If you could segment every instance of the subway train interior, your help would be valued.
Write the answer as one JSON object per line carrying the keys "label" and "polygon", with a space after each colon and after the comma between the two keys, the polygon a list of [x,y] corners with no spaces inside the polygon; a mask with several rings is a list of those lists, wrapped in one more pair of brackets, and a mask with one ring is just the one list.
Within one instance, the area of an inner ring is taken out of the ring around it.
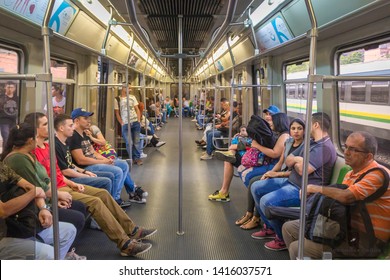
{"label": "subway train interior", "polygon": [[[291,120],[297,118],[310,122],[312,113],[325,112],[330,118],[331,127],[329,135],[337,154],[337,160],[343,163],[346,138],[353,132],[365,131],[375,136],[379,148],[374,160],[385,167],[390,167],[390,0],[357,0],[351,1],[329,0],[169,0],[0,0],[0,153],[4,152],[13,128],[22,123],[27,115],[33,112],[41,112],[47,116],[50,163],[57,165],[54,120],[60,114],[72,115],[78,107],[82,116],[89,111],[89,123],[97,126],[106,140],[116,152],[117,159],[127,162],[131,179],[149,195],[123,209],[134,223],[145,228],[157,228],[157,233],[141,242],[153,245],[145,253],[131,258],[146,260],[290,260],[289,250],[271,250],[264,245],[273,239],[255,239],[252,235],[264,225],[258,221],[252,227],[244,228],[236,223],[247,210],[248,190],[240,176],[239,167],[228,166],[232,176],[227,200],[213,201],[209,196],[219,189],[226,178],[226,163],[215,154],[227,151],[233,136],[233,111],[241,116],[241,125],[247,125],[254,114],[261,117],[275,106]],[[72,244],[78,254],[90,260],[116,260],[125,258],[106,232],[95,225],[96,221],[87,213],[85,225]],[[122,132],[123,126],[133,126],[130,118],[120,124],[118,117],[120,95],[130,104],[133,95],[138,105],[145,104],[139,111],[148,120],[152,129],[141,135],[138,147],[126,147],[125,132],[128,140],[135,131]],[[206,121],[218,126],[217,119],[224,110],[229,113],[224,132],[206,137]],[[120,195],[121,201],[126,202],[130,196],[124,187]],[[58,239],[54,239],[55,258],[60,258]],[[303,142],[309,144],[310,128],[307,124]],[[53,211],[54,229],[58,228],[57,211]],[[50,180],[58,183],[54,168]],[[303,174],[303,183],[309,167],[306,162]],[[134,160],[134,149],[141,152]],[[6,233],[4,219],[1,232]],[[228,102],[219,102],[224,97]],[[301,250],[300,258],[306,253]]]}

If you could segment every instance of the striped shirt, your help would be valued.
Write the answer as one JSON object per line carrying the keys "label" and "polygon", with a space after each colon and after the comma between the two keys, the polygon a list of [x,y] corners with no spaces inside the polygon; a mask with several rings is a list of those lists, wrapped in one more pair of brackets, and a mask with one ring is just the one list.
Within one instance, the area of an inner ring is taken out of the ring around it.
{"label": "striped shirt", "polygon": [[[387,168],[380,165],[375,161],[374,161],[358,173],[353,173],[353,171],[348,172],[345,177],[343,183],[349,186],[348,190],[350,190],[354,196],[356,200],[362,200],[374,193],[379,188],[383,185],[384,179],[383,174],[378,170],[368,173],[362,180],[355,184],[354,183],[357,178],[366,171],[375,167],[383,167],[389,174],[390,172]],[[377,200],[371,202],[367,202],[366,206],[371,219],[376,237],[384,241],[388,241],[390,238],[390,189],[389,187],[385,194]],[[351,224],[353,228],[356,228],[364,232],[365,227],[364,226],[363,221],[358,213],[353,213]]]}

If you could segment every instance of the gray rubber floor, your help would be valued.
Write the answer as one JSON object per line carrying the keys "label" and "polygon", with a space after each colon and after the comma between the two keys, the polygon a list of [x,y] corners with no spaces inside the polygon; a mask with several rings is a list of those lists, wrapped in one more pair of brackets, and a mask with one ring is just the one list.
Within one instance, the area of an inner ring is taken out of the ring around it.
{"label": "gray rubber floor", "polygon": [[[137,185],[142,185],[149,194],[146,204],[133,204],[127,211],[128,215],[139,225],[146,227],[156,227],[158,231],[148,242],[153,244],[152,249],[139,257],[140,259],[161,260],[209,260],[237,259],[241,260],[266,259],[288,259],[287,251],[276,252],[265,249],[263,245],[266,241],[252,239],[250,234],[256,230],[244,231],[233,223],[246,212],[246,194],[247,190],[239,178],[234,178],[230,190],[231,201],[226,203],[212,202],[207,199],[207,195],[218,189],[221,185],[223,172],[223,162],[214,159],[206,161],[199,160],[203,150],[196,145],[194,140],[202,138],[203,132],[196,130],[195,125],[189,118],[183,119],[183,163],[182,168],[183,180],[182,225],[183,235],[178,235],[179,225],[179,204],[178,200],[179,178],[179,120],[175,118],[170,118],[164,128],[158,132],[162,141],[166,140],[167,144],[160,148],[146,148],[144,152],[148,155],[142,166],[133,166],[131,174]],[[78,253],[86,256],[90,259],[122,259],[115,244],[108,239],[103,232],[97,230],[85,229],[81,234],[75,244]],[[121,198],[127,198],[124,191]]]}

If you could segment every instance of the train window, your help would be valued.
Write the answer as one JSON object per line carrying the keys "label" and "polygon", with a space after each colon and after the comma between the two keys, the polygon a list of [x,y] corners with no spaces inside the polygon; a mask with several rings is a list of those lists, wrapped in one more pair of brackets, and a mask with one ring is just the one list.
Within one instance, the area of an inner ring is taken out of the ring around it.
{"label": "train window", "polygon": [[[75,76],[76,68],[75,64],[59,59],[51,59],[51,72],[53,76],[53,82],[51,90],[53,96],[52,100],[53,108],[54,115],[65,113],[69,114],[73,110],[74,92]],[[45,110],[47,110],[47,106],[45,106]]]}
{"label": "train window", "polygon": [[372,86],[371,87],[371,94],[370,101],[373,103],[385,104],[389,104],[389,88],[390,90],[389,82],[373,82]]}
{"label": "train window", "polygon": [[354,102],[365,102],[366,96],[366,83],[364,82],[352,82],[351,97],[351,101]]}
{"label": "train window", "polygon": [[390,131],[389,104],[390,87],[388,81],[371,81],[368,77],[365,81],[364,76],[390,76],[390,40],[385,41],[375,41],[369,42],[365,45],[360,45],[355,48],[341,50],[336,53],[339,75],[346,76],[359,76],[359,81],[343,81],[338,83],[339,124],[340,132],[339,130],[340,145],[344,144],[346,137],[354,131],[366,131],[376,136],[378,143],[378,152],[375,159],[386,165],[390,165],[389,148]]}
{"label": "train window", "polygon": [[[19,97],[20,93],[20,82],[17,80],[0,80],[0,124],[2,128],[0,134],[0,153],[2,152],[3,142],[5,142],[8,135],[9,131],[15,124],[19,122],[19,113],[20,101]],[[16,74],[20,73],[20,52],[15,50],[0,46],[0,73]]]}
{"label": "train window", "polygon": [[[286,98],[287,114],[293,118],[297,117],[304,118],[306,113],[306,107],[308,88],[308,83],[303,82],[298,80],[307,79],[309,66],[309,61],[300,61],[293,64],[286,64],[284,67],[284,78]],[[314,85],[313,96],[313,112],[315,112],[317,108],[316,99],[316,88]]]}

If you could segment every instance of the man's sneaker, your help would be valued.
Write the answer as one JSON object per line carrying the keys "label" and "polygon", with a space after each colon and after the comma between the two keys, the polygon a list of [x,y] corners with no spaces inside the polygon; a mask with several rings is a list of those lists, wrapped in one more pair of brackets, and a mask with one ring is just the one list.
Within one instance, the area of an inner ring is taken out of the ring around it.
{"label": "man's sneaker", "polygon": [[147,197],[148,196],[148,192],[143,190],[141,186],[136,186],[135,189],[135,193],[139,196],[143,198]]}
{"label": "man's sneaker", "polygon": [[217,191],[215,191],[212,195],[211,193],[208,197],[209,200],[223,202],[229,202],[230,200],[229,193],[225,195],[220,193],[218,189]]}
{"label": "man's sneaker", "polygon": [[67,253],[64,259],[65,260],[87,260],[87,257],[85,256],[81,256],[75,253],[75,248],[72,248],[70,252]]}
{"label": "man's sneaker", "polygon": [[147,243],[143,243],[139,241],[132,239],[131,239],[124,245],[121,251],[121,256],[136,256],[147,252],[152,246],[152,244]]}
{"label": "man's sneaker", "polygon": [[195,118],[194,118],[190,121],[195,122],[198,120]]}
{"label": "man's sneaker", "polygon": [[140,155],[140,159],[147,158],[147,154],[146,154],[142,152]]}
{"label": "man's sneaker", "polygon": [[273,230],[266,227],[266,224],[264,224],[262,229],[260,231],[252,233],[251,236],[252,238],[257,239],[275,238],[275,232]]}
{"label": "man's sneaker", "polygon": [[166,144],[167,143],[163,141],[159,141],[156,145],[157,149],[158,148]]}
{"label": "man's sneaker", "polygon": [[215,151],[215,155],[216,159],[229,162],[231,163],[235,163],[236,162],[236,158],[234,154],[230,151]]}
{"label": "man's sneaker", "polygon": [[156,233],[157,231],[157,229],[147,229],[140,227],[136,226],[134,230],[133,229],[133,233],[128,236],[132,239],[144,239],[150,237]]}
{"label": "man's sneaker", "polygon": [[146,203],[146,199],[139,196],[138,194],[134,193],[130,193],[129,196],[129,201],[133,203],[141,204],[145,204]]}
{"label": "man's sneaker", "polygon": [[212,159],[212,155],[210,155],[206,153],[206,154],[203,155],[199,158],[202,160],[208,160]]}
{"label": "man's sneaker", "polygon": [[287,247],[285,243],[280,239],[276,236],[275,235],[275,239],[264,244],[264,247],[270,250],[276,251],[287,250]]}
{"label": "man's sneaker", "polygon": [[143,165],[143,161],[140,159],[135,159],[134,162],[134,164],[139,165]]}
{"label": "man's sneaker", "polygon": [[131,202],[129,201],[123,201],[122,199],[118,199],[117,201],[116,199],[117,204],[122,208],[126,208],[130,206],[131,206]]}

